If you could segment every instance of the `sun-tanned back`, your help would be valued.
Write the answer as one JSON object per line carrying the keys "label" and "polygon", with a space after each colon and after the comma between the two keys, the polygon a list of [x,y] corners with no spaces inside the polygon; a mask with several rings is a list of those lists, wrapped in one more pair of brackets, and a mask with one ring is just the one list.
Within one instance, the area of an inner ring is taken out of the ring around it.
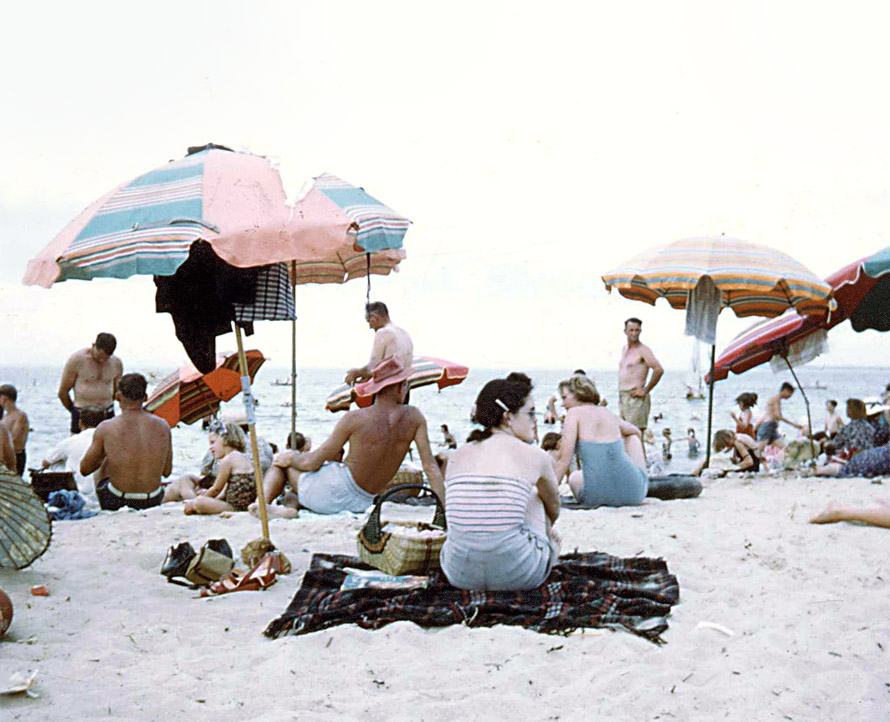
{"label": "sun-tanned back", "polygon": [[350,449],[345,463],[349,466],[356,483],[371,494],[378,494],[399,469],[423,419],[418,409],[407,405],[388,407],[375,405],[369,408],[352,411],[351,430],[348,440]]}

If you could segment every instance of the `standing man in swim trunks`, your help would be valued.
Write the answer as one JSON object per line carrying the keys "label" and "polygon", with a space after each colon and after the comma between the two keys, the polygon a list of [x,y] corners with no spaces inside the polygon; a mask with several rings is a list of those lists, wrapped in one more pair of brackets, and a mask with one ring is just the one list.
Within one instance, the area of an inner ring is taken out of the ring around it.
{"label": "standing man in swim trunks", "polygon": [[357,382],[370,378],[372,369],[376,367],[383,361],[390,358],[396,358],[405,368],[409,368],[413,362],[413,343],[409,334],[403,329],[393,324],[390,319],[387,307],[383,302],[374,302],[366,305],[365,317],[369,327],[375,331],[375,336],[369,361],[365,366],[351,369],[347,372],[344,380],[346,384],[353,385]]}
{"label": "standing man in swim trunks", "polygon": [[790,398],[794,393],[795,389],[790,383],[785,382],[781,385],[779,393],[769,399],[763,416],[756,426],[756,437],[761,458],[765,449],[768,445],[773,444],[780,448],[784,448],[785,444],[778,430],[779,421],[782,421],[800,430],[804,429],[803,425],[798,424],[783,417],[782,413],[781,402]]}
{"label": "standing man in swim trunks", "polygon": [[[280,452],[265,477],[265,496],[268,504],[282,492],[287,480],[295,493],[298,506],[322,514],[334,514],[344,510],[362,512],[372,505],[374,497],[383,490],[399,469],[412,444],[416,444],[423,468],[434,491],[444,500],[444,483],[442,474],[431,450],[426,420],[420,410],[404,403],[412,368],[403,366],[397,359],[388,359],[373,369],[369,389],[376,397],[372,407],[349,411],[337,424],[330,437],[315,450],[304,454],[291,451]],[[293,508],[269,506],[270,514],[278,516],[296,516]],[[342,463],[338,461],[347,442],[350,450]]]}
{"label": "standing man in swim trunks", "polygon": [[[624,330],[627,342],[622,351],[619,368],[620,417],[643,431],[647,428],[651,403],[650,393],[664,375],[664,369],[650,348],[639,341],[642,322],[639,318],[630,318],[625,321]],[[647,382],[650,369],[652,373]]]}
{"label": "standing man in swim trunks", "polygon": [[[114,401],[118,383],[123,373],[123,366],[121,360],[113,355],[116,347],[116,339],[111,333],[99,333],[94,343],[89,347],[78,351],[71,355],[65,365],[59,385],[58,396],[62,404],[71,414],[71,434],[79,434],[79,409],[93,405],[105,410],[105,419],[114,418]],[[72,389],[74,390],[74,400],[69,396]]]}
{"label": "standing man in swim trunks", "polygon": [[80,472],[84,477],[100,469],[99,481],[96,485],[96,495],[102,510],[116,510],[125,506],[134,509],[145,509],[160,505],[164,496],[160,478],[169,476],[172,471],[172,438],[167,422],[143,409],[146,396],[147,381],[140,373],[130,373],[121,377],[116,394],[121,410],[120,416],[103,422],[96,428],[90,445],[81,461]]}
{"label": "standing man in swim trunks", "polygon": [[28,415],[16,405],[17,391],[13,385],[5,384],[0,387],[0,408],[4,414],[0,425],[4,425],[8,430],[12,438],[15,455],[15,470],[19,476],[24,476],[26,465],[26,445],[30,430]]}

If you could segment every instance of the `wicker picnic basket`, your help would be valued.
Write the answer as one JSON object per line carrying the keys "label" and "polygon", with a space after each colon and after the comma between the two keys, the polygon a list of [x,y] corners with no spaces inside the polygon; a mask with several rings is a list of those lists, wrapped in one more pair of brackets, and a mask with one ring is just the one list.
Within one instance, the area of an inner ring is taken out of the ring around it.
{"label": "wicker picnic basket", "polygon": [[384,489],[385,491],[396,486],[405,485],[413,487],[401,493],[406,496],[418,496],[423,486],[424,477],[422,471],[399,470],[392,478]]}
{"label": "wicker picnic basket", "polygon": [[391,495],[403,492],[409,488],[427,489],[422,485],[411,484],[393,487],[374,498],[374,506],[365,524],[358,534],[358,554],[363,561],[391,575],[421,574],[440,569],[439,556],[446,537],[446,525],[445,510],[440,499],[433,493],[436,504],[436,510],[432,523],[418,522],[387,522],[385,531],[380,519],[382,503]]}

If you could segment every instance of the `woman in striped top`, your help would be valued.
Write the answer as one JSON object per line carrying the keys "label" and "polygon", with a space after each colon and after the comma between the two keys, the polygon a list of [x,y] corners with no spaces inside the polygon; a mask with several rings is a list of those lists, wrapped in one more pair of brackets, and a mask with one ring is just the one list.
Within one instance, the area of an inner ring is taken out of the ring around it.
{"label": "woman in striped top", "polygon": [[486,384],[477,398],[472,420],[484,428],[471,433],[466,444],[449,457],[445,482],[448,536],[441,554],[442,570],[455,587],[482,591],[533,589],[545,581],[558,555],[559,542],[551,527],[560,513],[557,482],[550,456],[536,447],[536,421],[531,381],[525,374],[512,373],[505,379],[496,379]]}

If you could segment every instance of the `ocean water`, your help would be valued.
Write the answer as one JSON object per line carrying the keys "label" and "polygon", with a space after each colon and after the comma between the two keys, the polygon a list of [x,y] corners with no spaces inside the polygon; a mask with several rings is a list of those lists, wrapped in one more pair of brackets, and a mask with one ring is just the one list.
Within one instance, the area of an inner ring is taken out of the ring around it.
{"label": "ocean water", "polygon": [[[27,449],[29,467],[38,466],[48,449],[68,435],[69,416],[56,397],[61,368],[33,367],[0,367],[0,383],[13,383],[19,391],[18,405],[28,413],[32,429]],[[699,460],[689,458],[685,440],[687,429],[692,427],[701,440],[706,436],[707,400],[686,401],[686,372],[668,370],[653,393],[652,414],[664,414],[660,422],[649,421],[661,444],[663,428],[672,428],[674,458],[666,466],[667,472],[689,471]],[[505,376],[507,371],[474,369],[462,384],[439,391],[434,385],[412,391],[411,403],[421,409],[427,418],[434,452],[442,445],[441,424],[446,423],[460,443],[474,427],[468,418],[477,393],[489,379]],[[878,396],[890,380],[890,368],[824,367],[809,365],[796,371],[810,402],[814,430],[823,428],[825,400],[837,399],[842,408],[845,398]],[[326,438],[341,415],[324,410],[324,401],[341,381],[345,369],[309,369],[299,370],[297,384],[297,429],[312,438],[315,446]],[[253,392],[258,400],[257,425],[259,435],[283,448],[290,426],[290,386],[277,384],[289,380],[290,369],[266,365],[257,374]],[[740,376],[733,375],[715,385],[714,429],[733,427],[729,412],[734,408],[733,399],[745,390],[758,393],[762,405],[784,380],[794,383],[789,372],[774,374],[769,368],[758,368]],[[196,470],[207,447],[206,433],[198,425],[174,427],[174,474]],[[541,422],[547,398],[555,392],[559,381],[569,376],[572,369],[523,369],[533,378],[540,436],[554,428]],[[612,409],[617,411],[617,369],[588,370]],[[802,395],[798,392],[784,404],[785,417],[806,423],[806,412]],[[170,369],[136,369],[150,378],[150,392]],[[240,396],[223,406],[241,408]],[[795,430],[783,427],[789,435]]]}

